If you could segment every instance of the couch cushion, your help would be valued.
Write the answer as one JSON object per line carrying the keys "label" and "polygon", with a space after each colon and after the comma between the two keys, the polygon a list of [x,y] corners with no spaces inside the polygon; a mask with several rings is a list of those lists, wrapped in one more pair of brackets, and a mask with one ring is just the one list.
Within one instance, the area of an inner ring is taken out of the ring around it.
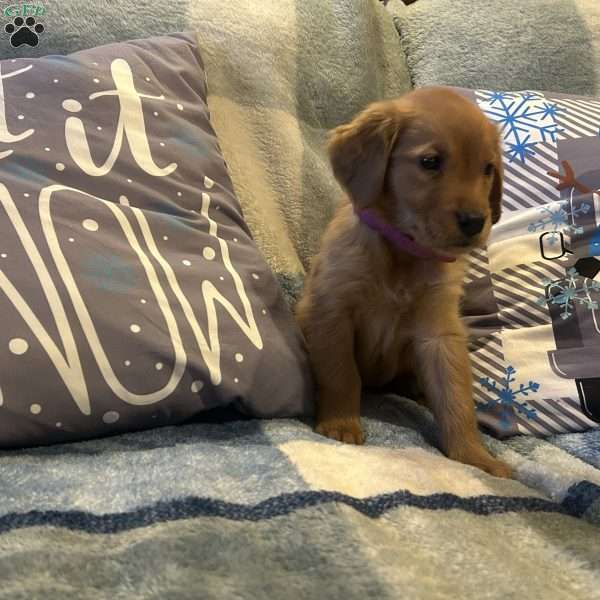
{"label": "couch cushion", "polygon": [[0,152],[0,446],[25,445],[75,439],[182,421],[210,407],[232,405],[255,416],[289,416],[310,412],[311,382],[300,336],[273,275],[252,240],[233,190],[208,114],[204,70],[194,36],[176,35],[101,47],[67,56],[2,60]]}
{"label": "couch cushion", "polygon": [[493,229],[487,252],[474,252],[467,278],[465,308],[466,319],[473,332],[472,353],[476,394],[481,422],[502,436],[518,433],[539,435],[584,430],[600,424],[600,212],[600,136],[600,99],[552,93],[541,94],[532,92],[505,93],[481,91],[466,92],[501,128],[503,133],[505,177],[502,219]]}
{"label": "couch cushion", "polygon": [[458,2],[454,0],[420,0],[401,13],[395,21],[400,34],[413,82],[416,86],[443,84],[472,88],[515,90],[532,89],[581,94],[600,94],[600,4],[595,0],[529,0],[525,3],[521,0],[479,0],[475,2]]}

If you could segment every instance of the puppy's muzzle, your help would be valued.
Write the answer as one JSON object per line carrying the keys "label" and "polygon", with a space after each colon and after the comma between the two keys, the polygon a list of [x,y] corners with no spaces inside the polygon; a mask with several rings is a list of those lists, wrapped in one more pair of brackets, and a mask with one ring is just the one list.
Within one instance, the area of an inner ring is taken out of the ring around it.
{"label": "puppy's muzzle", "polygon": [[485,223],[485,217],[478,213],[457,212],[456,215],[457,222],[459,230],[467,237],[472,237],[478,234],[483,230]]}

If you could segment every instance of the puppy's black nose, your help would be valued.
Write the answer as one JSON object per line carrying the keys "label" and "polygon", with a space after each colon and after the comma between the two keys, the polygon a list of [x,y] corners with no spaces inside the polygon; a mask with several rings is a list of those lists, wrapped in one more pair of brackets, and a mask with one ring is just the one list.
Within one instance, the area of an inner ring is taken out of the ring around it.
{"label": "puppy's black nose", "polygon": [[485,223],[485,217],[484,217],[477,213],[472,213],[458,212],[456,215],[458,226],[461,232],[467,236],[471,237],[481,232]]}

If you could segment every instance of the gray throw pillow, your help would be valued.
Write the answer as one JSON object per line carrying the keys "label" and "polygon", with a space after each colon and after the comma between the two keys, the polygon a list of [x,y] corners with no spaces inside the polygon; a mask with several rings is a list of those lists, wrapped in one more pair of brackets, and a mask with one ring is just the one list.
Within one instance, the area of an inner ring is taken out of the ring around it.
{"label": "gray throw pillow", "polygon": [[11,447],[58,442],[180,422],[212,407],[233,406],[253,416],[293,416],[312,412],[312,382],[301,338],[274,277],[253,243],[231,184],[208,113],[203,65],[193,36],[183,34],[110,45],[65,56],[0,61],[0,447]]}
{"label": "gray throw pillow", "polygon": [[600,94],[600,3],[596,0],[482,0],[471,1],[442,0],[420,0],[403,10],[395,20],[406,56],[414,86],[441,84],[470,88],[513,90],[531,89],[580,94]]}

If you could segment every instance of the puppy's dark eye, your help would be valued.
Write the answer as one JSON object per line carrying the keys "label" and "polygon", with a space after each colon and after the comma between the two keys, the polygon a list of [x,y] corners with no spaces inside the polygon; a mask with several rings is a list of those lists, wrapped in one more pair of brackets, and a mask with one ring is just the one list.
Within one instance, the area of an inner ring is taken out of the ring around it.
{"label": "puppy's dark eye", "polygon": [[484,168],[484,173],[486,176],[490,176],[492,175],[494,171],[494,167],[493,163],[487,163]]}
{"label": "puppy's dark eye", "polygon": [[442,160],[440,156],[432,154],[433,155],[425,155],[420,158],[420,163],[421,167],[427,170],[436,171],[440,171],[442,164]]}

